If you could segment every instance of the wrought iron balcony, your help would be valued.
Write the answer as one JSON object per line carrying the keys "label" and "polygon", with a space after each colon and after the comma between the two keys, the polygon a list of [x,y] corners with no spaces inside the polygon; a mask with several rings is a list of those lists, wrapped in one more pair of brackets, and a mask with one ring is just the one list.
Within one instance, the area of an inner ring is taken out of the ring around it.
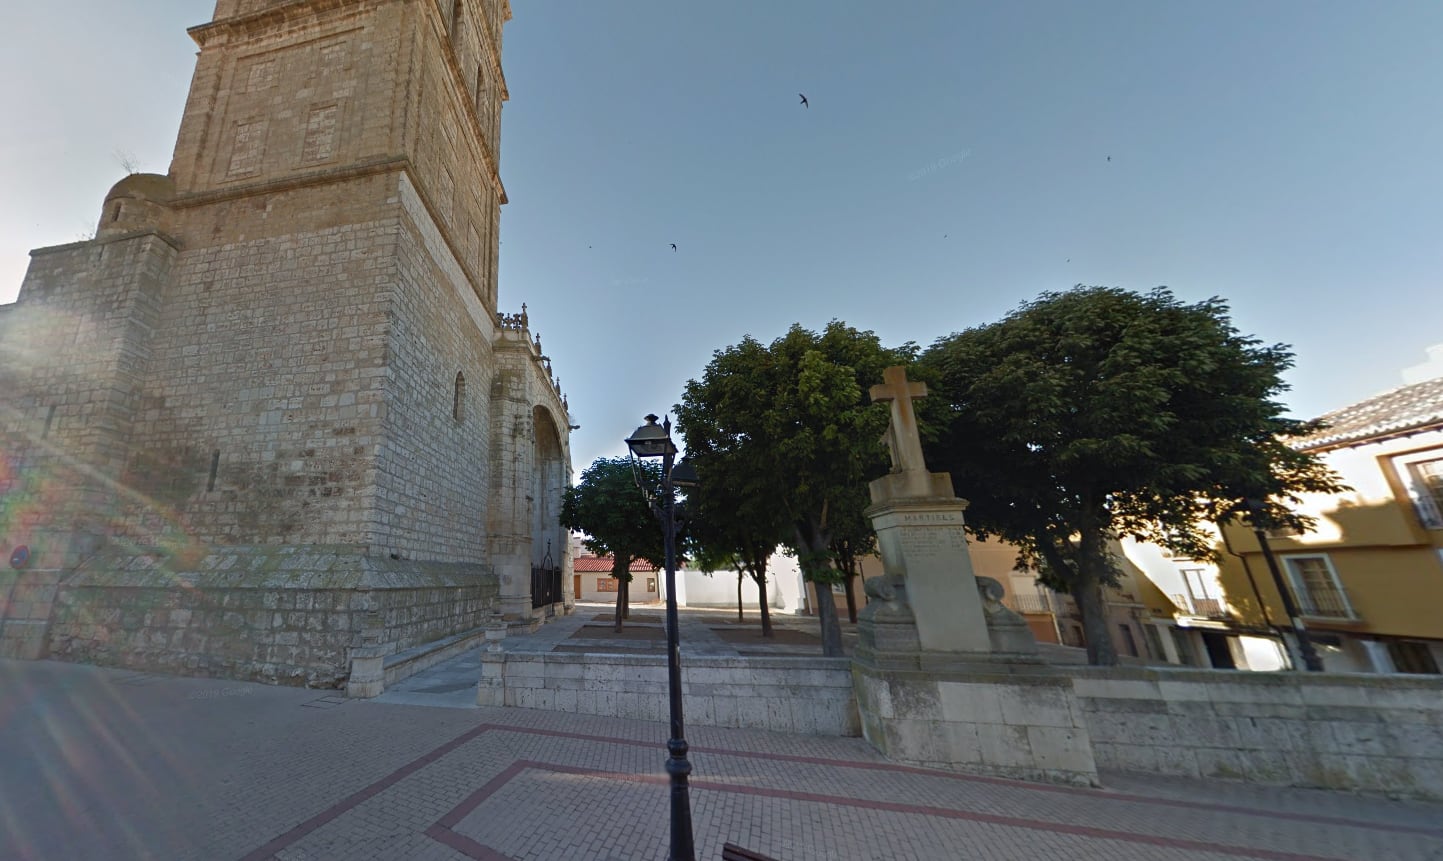
{"label": "wrought iron balcony", "polygon": [[1020,613],[1051,614],[1055,612],[1050,600],[1046,596],[1038,594],[1011,594],[1004,603],[1015,611]]}
{"label": "wrought iron balcony", "polygon": [[1300,592],[1296,595],[1300,613],[1307,617],[1343,619],[1355,620],[1359,618],[1351,606],[1342,590],[1338,588],[1321,588],[1311,587]]}

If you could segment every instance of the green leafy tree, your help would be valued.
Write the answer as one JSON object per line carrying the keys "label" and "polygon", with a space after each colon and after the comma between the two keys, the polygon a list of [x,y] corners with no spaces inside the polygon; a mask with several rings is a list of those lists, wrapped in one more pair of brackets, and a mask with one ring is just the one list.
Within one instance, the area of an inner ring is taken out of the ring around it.
{"label": "green leafy tree", "polygon": [[719,571],[727,571],[735,574],[737,590],[737,622],[744,622],[743,586],[748,575],[745,567],[737,555],[729,553],[720,553],[704,545],[696,544],[691,558],[698,569],[710,575]]}
{"label": "green leafy tree", "polygon": [[[726,467],[742,466],[714,453],[707,463],[705,476],[698,470],[699,486],[688,490],[688,506],[695,516],[691,530],[691,538],[697,558],[705,570],[735,570],[738,576],[738,619],[742,619],[742,585],[744,577],[750,577],[758,587],[759,617],[763,637],[772,637],[774,633],[770,615],[767,580],[769,559],[782,539],[776,504],[751,492],[757,488],[747,469],[726,479]],[[689,447],[688,457],[695,466],[696,455]]]}
{"label": "green leafy tree", "polygon": [[[881,438],[889,419],[886,406],[870,404],[868,388],[881,380],[884,367],[909,362],[914,351],[910,344],[900,349],[884,348],[875,334],[832,321],[820,334],[796,325],[768,347],[749,337],[736,345],[716,352],[699,380],[689,381],[676,412],[689,456],[701,480],[700,494],[724,494],[727,500],[754,500],[745,528],[765,538],[780,537],[796,551],[805,581],[813,584],[825,655],[842,654],[840,628],[830,587],[843,576],[836,570],[832,539],[840,520],[865,507],[868,480],[886,472],[889,462]],[[712,516],[726,516],[728,509],[718,505]]]}
{"label": "green leafy tree", "polygon": [[995,323],[941,338],[919,360],[934,376],[932,392],[950,407],[951,422],[927,454],[933,469],[950,471],[959,495],[970,500],[968,526],[980,536],[996,535],[1020,547],[1019,566],[1036,566],[1045,585],[1071,594],[1081,609],[1090,663],[1116,664],[1101,591],[1118,578],[1108,542],[1126,536],[1154,542],[1192,558],[1213,558],[1216,551],[1200,524],[1231,516],[1241,498],[1270,498],[1273,521],[1306,525],[1285,506],[1302,492],[1338,490],[1337,478],[1313,457],[1290,449],[1287,439],[1313,430],[1315,426],[1285,418],[1276,397],[1287,388],[1280,376],[1292,363],[1290,350],[1238,334],[1220,298],[1184,305],[1163,287],[1143,295],[1115,288],[1079,288],[1065,293],[1046,293]]}
{"label": "green leafy tree", "polygon": [[[617,632],[621,631],[629,597],[630,567],[635,560],[646,560],[659,569],[664,562],[664,536],[661,525],[638,488],[631,461],[626,457],[596,459],[581,475],[580,483],[567,489],[563,499],[560,522],[567,528],[584,533],[583,546],[599,556],[611,555],[613,561],[611,574],[618,582],[614,627]],[[652,462],[641,462],[642,482],[654,488],[660,481],[660,468]]]}
{"label": "green leafy tree", "polygon": [[831,547],[837,568],[845,579],[845,592],[849,619],[856,624],[858,611],[855,589],[856,581],[861,572],[861,559],[877,552],[877,537],[870,521],[858,510],[849,512],[839,519],[833,530]]}

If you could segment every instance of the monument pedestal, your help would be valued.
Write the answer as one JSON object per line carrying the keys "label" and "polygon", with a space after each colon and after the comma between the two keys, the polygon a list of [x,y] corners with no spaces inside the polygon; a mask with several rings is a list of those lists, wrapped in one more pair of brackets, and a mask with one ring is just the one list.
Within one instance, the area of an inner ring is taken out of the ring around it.
{"label": "monument pedestal", "polygon": [[865,738],[893,762],[1003,777],[1089,786],[1099,785],[1091,744],[1071,678],[1059,674],[1045,664],[984,655],[950,656],[922,652],[909,655],[886,653],[880,663],[860,656],[853,659],[852,674]]}
{"label": "monument pedestal", "polygon": [[865,737],[891,761],[1014,778],[1093,786],[1099,785],[1090,739],[1071,679],[1039,660],[1035,639],[1022,618],[1002,605],[1003,586],[991,578],[974,576],[964,529],[965,501],[954,496],[950,475],[925,470],[909,398],[925,395],[925,387],[906,381],[902,368],[888,368],[886,385],[873,387],[872,399],[894,401],[889,439],[895,470],[869,485],[873,504],[866,510],[876,531],[885,573],[865,583],[870,602],[859,617],[859,638],[851,670]]}

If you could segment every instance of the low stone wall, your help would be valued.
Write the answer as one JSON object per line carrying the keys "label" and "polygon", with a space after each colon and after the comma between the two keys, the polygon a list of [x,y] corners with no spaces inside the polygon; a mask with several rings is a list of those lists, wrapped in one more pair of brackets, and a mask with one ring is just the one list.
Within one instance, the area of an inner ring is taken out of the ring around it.
{"label": "low stone wall", "polygon": [[[805,734],[857,736],[861,733],[847,658],[759,658],[685,657],[682,663],[683,707],[688,725],[752,728]],[[485,652],[478,695],[478,705],[522,707],[647,720],[668,719],[667,663],[664,656]]]}
{"label": "low stone wall", "polygon": [[57,659],[169,673],[220,677],[327,688],[340,686],[350,672],[350,653],[366,631],[370,639],[402,650],[479,627],[497,602],[498,584],[486,571],[469,566],[371,559],[350,548],[256,548],[219,549],[197,559],[194,569],[178,571],[173,561],[157,554],[99,558],[66,579],[58,590],[47,636],[47,654]]}
{"label": "low stone wall", "polygon": [[0,573],[0,658],[38,659],[45,654],[47,626],[63,572],[56,570],[20,570],[2,569]]}
{"label": "low stone wall", "polygon": [[888,759],[905,764],[1014,778],[1088,786],[1099,784],[1086,725],[1069,678],[1043,664],[985,660],[945,662],[954,665],[927,669],[890,667],[859,657],[852,665],[865,736]]}
{"label": "low stone wall", "polygon": [[1283,673],[1117,668],[1070,668],[1099,767],[1177,775],[1233,779],[1266,784],[1363,791],[1443,801],[1443,679],[1425,676]]}

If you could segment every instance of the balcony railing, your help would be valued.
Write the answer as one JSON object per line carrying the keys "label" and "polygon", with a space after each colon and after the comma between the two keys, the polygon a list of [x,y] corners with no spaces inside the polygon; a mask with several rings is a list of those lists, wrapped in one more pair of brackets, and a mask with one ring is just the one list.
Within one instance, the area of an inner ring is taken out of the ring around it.
{"label": "balcony railing", "polygon": [[1053,613],[1054,609],[1048,597],[1036,594],[1011,594],[1004,603],[1016,612],[1023,613],[1030,613],[1049,614]]}
{"label": "balcony railing", "polygon": [[1195,615],[1211,618],[1222,618],[1228,615],[1226,606],[1221,599],[1211,598],[1194,598],[1193,603],[1193,611]]}
{"label": "balcony railing", "polygon": [[1326,588],[1310,588],[1296,595],[1300,613],[1304,616],[1323,618],[1354,619],[1358,618],[1341,590]]}

